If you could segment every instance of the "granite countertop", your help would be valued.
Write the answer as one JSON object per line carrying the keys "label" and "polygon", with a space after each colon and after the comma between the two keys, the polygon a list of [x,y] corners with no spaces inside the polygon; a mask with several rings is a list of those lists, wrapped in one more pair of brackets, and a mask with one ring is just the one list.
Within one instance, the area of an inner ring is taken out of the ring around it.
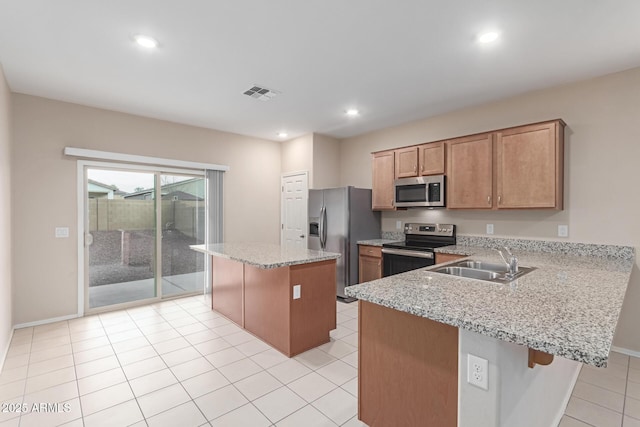
{"label": "granite countertop", "polygon": [[371,239],[369,240],[361,240],[357,241],[358,246],[359,245],[365,245],[376,246],[380,247],[384,244],[397,242],[399,240],[395,239]]}
{"label": "granite countertop", "polygon": [[218,244],[196,245],[189,246],[194,250],[210,255],[218,256],[256,266],[260,268],[268,269],[294,265],[310,263],[336,259],[342,256],[338,253],[311,250],[309,249],[288,249],[279,245],[260,243],[220,243]]}
{"label": "granite countertop", "polygon": [[[538,268],[510,283],[494,283],[448,275],[431,271],[441,265],[416,270],[346,288],[346,295],[502,340],[595,366],[606,366],[611,345],[635,258],[634,248],[617,246],[571,244],[552,242],[548,245],[537,241],[528,247],[535,250],[513,249],[521,266]],[[485,247],[460,245],[438,248],[437,252],[470,256],[474,259],[493,262],[501,262],[497,251]],[[510,247],[520,247],[510,241]]]}

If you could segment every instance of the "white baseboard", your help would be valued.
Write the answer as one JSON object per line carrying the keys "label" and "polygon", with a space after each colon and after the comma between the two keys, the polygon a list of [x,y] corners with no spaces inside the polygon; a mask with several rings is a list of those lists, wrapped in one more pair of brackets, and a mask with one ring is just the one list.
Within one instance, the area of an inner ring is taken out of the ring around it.
{"label": "white baseboard", "polygon": [[13,328],[12,327],[10,335],[9,333],[9,338],[1,358],[0,359],[0,372],[2,372],[8,353],[9,349],[12,339],[15,328]]}
{"label": "white baseboard", "polygon": [[583,364],[578,362],[576,365],[575,371],[571,380],[571,384],[564,398],[561,406],[559,411],[556,416],[552,425],[554,427],[558,427],[564,415],[571,396],[576,383]]}
{"label": "white baseboard", "polygon": [[635,357],[640,358],[640,352],[631,350],[624,348],[613,346],[612,345],[611,350],[615,351],[626,355]]}
{"label": "white baseboard", "polygon": [[37,326],[52,323],[62,321],[74,319],[80,317],[78,314],[74,314],[70,315],[53,318],[30,322],[15,325],[13,329],[19,329],[21,328]]}

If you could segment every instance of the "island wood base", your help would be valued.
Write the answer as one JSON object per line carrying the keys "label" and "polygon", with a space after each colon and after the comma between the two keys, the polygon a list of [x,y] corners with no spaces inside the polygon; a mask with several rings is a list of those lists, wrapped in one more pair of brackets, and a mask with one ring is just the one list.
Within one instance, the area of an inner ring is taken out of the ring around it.
{"label": "island wood base", "polygon": [[[219,257],[212,256],[212,308],[289,357],[296,355],[330,341],[329,332],[336,328],[336,260],[331,260],[267,269],[258,268],[252,265]],[[293,299],[293,289],[294,285],[300,285],[300,298]]]}
{"label": "island wood base", "polygon": [[358,409],[359,419],[371,427],[392,426],[420,426],[457,427],[458,381],[458,328],[360,300],[359,305],[359,320]]}

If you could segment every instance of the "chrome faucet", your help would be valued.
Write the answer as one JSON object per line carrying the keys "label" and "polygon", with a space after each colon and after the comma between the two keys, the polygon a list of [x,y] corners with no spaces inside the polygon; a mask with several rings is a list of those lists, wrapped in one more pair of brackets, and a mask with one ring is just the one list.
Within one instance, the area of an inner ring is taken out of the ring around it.
{"label": "chrome faucet", "polygon": [[501,250],[496,248],[495,250],[499,253],[503,261],[504,261],[508,268],[507,277],[512,278],[518,273],[518,260],[516,256],[512,254],[508,247],[502,247],[508,256],[508,259]]}

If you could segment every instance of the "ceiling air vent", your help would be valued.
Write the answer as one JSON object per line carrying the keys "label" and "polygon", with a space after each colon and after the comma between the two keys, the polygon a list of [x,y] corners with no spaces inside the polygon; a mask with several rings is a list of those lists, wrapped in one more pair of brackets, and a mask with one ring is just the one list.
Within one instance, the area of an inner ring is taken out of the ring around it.
{"label": "ceiling air vent", "polygon": [[270,100],[280,93],[280,92],[270,89],[266,88],[256,85],[243,92],[243,94],[262,101],[266,101]]}

